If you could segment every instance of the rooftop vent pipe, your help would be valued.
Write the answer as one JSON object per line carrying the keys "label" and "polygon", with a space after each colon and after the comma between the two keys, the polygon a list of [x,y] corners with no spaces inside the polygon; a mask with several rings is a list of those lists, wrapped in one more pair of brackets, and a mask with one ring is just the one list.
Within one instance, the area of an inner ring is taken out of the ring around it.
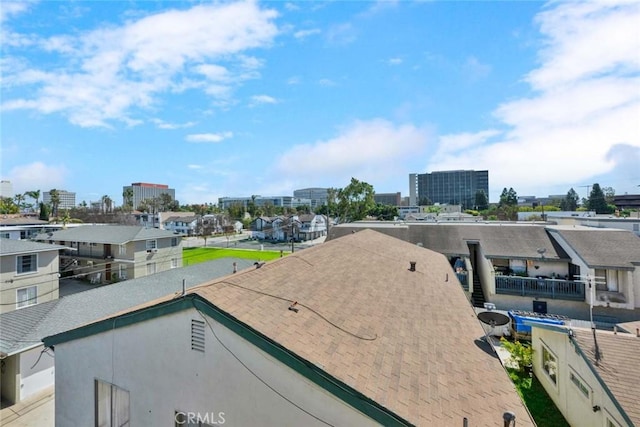
{"label": "rooftop vent pipe", "polygon": [[410,261],[410,266],[409,271],[413,271],[412,272],[416,271],[416,261]]}

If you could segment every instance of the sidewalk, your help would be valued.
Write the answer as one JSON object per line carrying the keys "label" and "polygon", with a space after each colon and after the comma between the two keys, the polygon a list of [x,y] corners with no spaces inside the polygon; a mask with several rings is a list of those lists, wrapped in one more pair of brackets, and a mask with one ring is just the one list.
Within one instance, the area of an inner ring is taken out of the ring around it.
{"label": "sidewalk", "polygon": [[54,387],[52,386],[35,395],[16,404],[0,409],[0,425],[8,427],[53,427],[55,423],[54,396]]}

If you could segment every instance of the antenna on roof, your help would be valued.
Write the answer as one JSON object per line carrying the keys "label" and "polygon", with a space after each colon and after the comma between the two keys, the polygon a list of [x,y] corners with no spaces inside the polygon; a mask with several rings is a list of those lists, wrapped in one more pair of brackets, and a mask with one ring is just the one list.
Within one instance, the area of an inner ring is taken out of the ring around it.
{"label": "antenna on roof", "polygon": [[186,294],[186,279],[183,279],[182,284],[182,292],[181,296],[185,296]]}

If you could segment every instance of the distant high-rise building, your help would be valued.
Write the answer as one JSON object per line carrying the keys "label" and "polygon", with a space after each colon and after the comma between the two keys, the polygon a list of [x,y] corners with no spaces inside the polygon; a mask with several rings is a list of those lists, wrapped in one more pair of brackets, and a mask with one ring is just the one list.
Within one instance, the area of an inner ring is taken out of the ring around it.
{"label": "distant high-rise building", "polygon": [[[133,209],[137,209],[144,200],[149,199],[154,199],[159,198],[162,194],[166,194],[170,195],[172,200],[175,200],[175,189],[168,188],[168,185],[161,184],[145,183],[139,182],[141,183],[133,183],[129,186],[123,186],[123,194],[128,189],[133,189],[133,198],[132,203]],[[123,205],[126,203],[123,196]]]}
{"label": "distant high-rise building", "polygon": [[[70,192],[63,190],[58,190],[59,200],[58,210],[69,209],[73,209],[76,205],[76,192]],[[51,205],[51,196],[50,191],[42,192],[43,196],[42,200],[44,204]]]}
{"label": "distant high-rise building", "polygon": [[401,191],[396,193],[374,193],[374,199],[375,203],[385,205],[397,206],[401,206],[402,197],[401,196]]}
{"label": "distant high-rise building", "polygon": [[12,184],[10,181],[6,180],[2,180],[1,182],[0,180],[0,197],[13,198],[14,196]]}
{"label": "distant high-rise building", "polygon": [[489,186],[488,171],[460,170],[454,171],[440,171],[422,174],[409,174],[410,198],[410,205],[416,205],[428,199],[431,203],[450,204],[461,204],[463,209],[469,209],[474,208],[476,192],[483,189],[488,199],[489,193]]}
{"label": "distant high-rise building", "polygon": [[303,189],[294,190],[293,197],[296,198],[307,199],[311,200],[311,208],[314,209],[320,206],[327,204],[328,192],[328,188],[307,188]]}

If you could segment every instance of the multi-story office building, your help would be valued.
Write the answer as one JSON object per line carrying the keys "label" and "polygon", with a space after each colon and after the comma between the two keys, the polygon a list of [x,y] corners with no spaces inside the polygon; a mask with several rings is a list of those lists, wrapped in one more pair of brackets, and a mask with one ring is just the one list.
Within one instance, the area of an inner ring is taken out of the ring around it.
{"label": "multi-story office building", "polygon": [[1,182],[0,180],[0,197],[13,198],[14,196],[12,183],[10,181],[6,180],[2,180]]}
{"label": "multi-story office building", "polygon": [[488,198],[489,192],[489,188],[488,171],[460,170],[454,171],[441,171],[423,174],[409,174],[410,196],[410,205],[416,205],[427,199],[433,203],[448,204],[461,204],[463,209],[470,209],[474,207],[475,201],[475,195],[478,190],[483,190]]}
{"label": "multi-story office building", "polygon": [[225,197],[219,198],[218,203],[219,208],[223,209],[227,209],[232,206],[237,205],[243,206],[245,209],[249,207],[249,203],[253,201],[257,207],[262,207],[267,205],[271,205],[276,207],[293,208],[301,206],[311,206],[312,201],[307,198],[301,198],[294,196],[272,196],[268,197],[258,196],[252,197]]}
{"label": "multi-story office building", "polygon": [[385,205],[397,206],[401,206],[402,197],[400,192],[395,193],[374,193],[374,199],[375,203]]}
{"label": "multi-story office building", "polygon": [[[133,183],[129,186],[123,186],[123,195],[127,189],[133,189],[133,199],[132,201],[133,209],[137,209],[142,202],[147,199],[152,199],[159,198],[162,194],[166,194],[170,195],[172,200],[175,200],[175,189],[168,188],[168,185],[160,184],[145,183],[139,182],[141,183]],[[126,203],[123,196],[123,205]]]}
{"label": "multi-story office building", "polygon": [[[58,210],[71,209],[76,206],[76,193],[63,190],[57,190],[59,198]],[[43,203],[49,205],[51,204],[51,193],[51,191],[43,192]]]}
{"label": "multi-story office building", "polygon": [[328,192],[328,188],[307,188],[303,189],[294,190],[293,196],[294,198],[309,199],[311,202],[311,208],[314,209],[320,206],[327,204]]}

